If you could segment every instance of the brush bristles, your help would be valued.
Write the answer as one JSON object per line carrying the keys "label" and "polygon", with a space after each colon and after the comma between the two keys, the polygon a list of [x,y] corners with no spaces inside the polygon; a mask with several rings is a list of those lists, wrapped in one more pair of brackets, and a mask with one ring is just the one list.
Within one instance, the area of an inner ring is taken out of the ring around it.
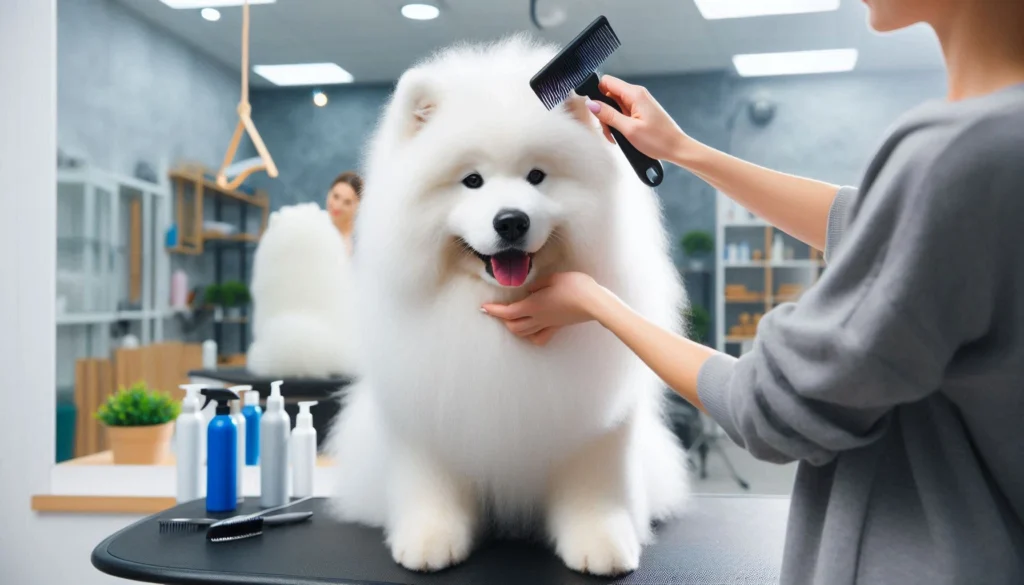
{"label": "brush bristles", "polygon": [[243,539],[260,535],[263,531],[264,519],[261,515],[247,515],[245,516],[239,516],[227,519],[211,526],[207,532],[207,539],[212,542],[222,542]]}
{"label": "brush bristles", "polygon": [[548,110],[552,109],[562,102],[573,90],[584,82],[622,44],[604,16],[600,17],[568,45],[539,72],[531,79],[531,87]]}
{"label": "brush bristles", "polygon": [[203,531],[209,527],[214,521],[206,519],[173,518],[175,519],[161,519],[159,522],[159,533],[191,533]]}

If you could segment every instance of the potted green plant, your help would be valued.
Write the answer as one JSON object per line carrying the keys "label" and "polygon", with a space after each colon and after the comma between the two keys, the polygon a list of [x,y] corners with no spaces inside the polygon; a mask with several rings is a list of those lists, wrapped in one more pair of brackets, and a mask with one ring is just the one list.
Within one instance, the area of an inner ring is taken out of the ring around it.
{"label": "potted green plant", "polygon": [[714,239],[711,234],[705,231],[696,230],[689,232],[682,237],[680,243],[689,262],[689,270],[694,271],[703,271],[707,257],[714,253]]}
{"label": "potted green plant", "polygon": [[223,288],[224,304],[227,309],[227,317],[233,319],[237,319],[241,317],[241,308],[249,303],[250,299],[250,295],[248,287],[243,283],[239,281],[228,281],[223,284]]}
{"label": "potted green plant", "polygon": [[219,321],[223,320],[223,309],[225,302],[224,288],[221,284],[213,283],[204,288],[203,295],[205,305],[213,307],[215,320]]}
{"label": "potted green plant", "polygon": [[706,345],[710,339],[710,314],[704,307],[697,305],[691,305],[684,313],[685,322],[689,338],[695,341]]}
{"label": "potted green plant", "polygon": [[150,390],[144,382],[140,381],[111,395],[94,415],[105,427],[115,464],[134,465],[152,465],[164,462],[169,457],[175,419],[180,412],[180,404],[165,393]]}

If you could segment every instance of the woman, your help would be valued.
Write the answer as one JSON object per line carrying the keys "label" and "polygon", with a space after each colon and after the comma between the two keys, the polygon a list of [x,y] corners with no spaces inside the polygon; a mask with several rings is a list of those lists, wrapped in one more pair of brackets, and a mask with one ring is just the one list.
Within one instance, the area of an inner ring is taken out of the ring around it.
{"label": "woman", "polygon": [[362,187],[362,179],[355,171],[346,171],[337,176],[332,184],[327,197],[326,206],[334,224],[342,235],[350,254],[352,251],[352,233],[355,219],[361,199]]}
{"label": "woman", "polygon": [[601,88],[622,105],[625,115],[594,103],[590,110],[647,154],[682,165],[783,230],[825,252],[830,268],[799,302],[783,305],[763,316],[752,351],[736,360],[651,325],[585,274],[563,273],[533,286],[533,295],[510,306],[488,305],[483,308],[517,334],[543,346],[563,326],[596,319],[632,349],[677,392],[712,416],[732,439],[759,458],[775,462],[800,461],[792,498],[781,582],[785,584],[1024,584],[1024,271],[1024,33],[1024,2],[992,0],[869,0],[872,27],[883,32],[923,22],[934,28],[941,42],[949,75],[948,101],[927,106],[909,115],[880,148],[858,191],[776,173],[714,151],[684,135],[645,89],[605,76]]}

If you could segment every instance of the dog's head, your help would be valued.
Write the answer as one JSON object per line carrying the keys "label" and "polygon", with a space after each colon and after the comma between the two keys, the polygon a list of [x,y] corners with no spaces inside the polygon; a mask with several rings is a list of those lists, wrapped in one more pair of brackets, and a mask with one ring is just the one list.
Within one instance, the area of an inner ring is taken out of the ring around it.
{"label": "dog's head", "polygon": [[406,72],[399,81],[371,147],[364,201],[357,227],[357,255],[361,247],[379,260],[382,252],[407,259],[402,269],[420,280],[434,276],[442,280],[457,277],[478,278],[497,287],[519,288],[546,272],[571,268],[574,256],[598,241],[610,226],[608,204],[617,174],[609,147],[581,98],[573,97],[549,112],[530,89],[529,80],[555,53],[550,47],[539,46],[520,36],[496,44],[453,48]]}

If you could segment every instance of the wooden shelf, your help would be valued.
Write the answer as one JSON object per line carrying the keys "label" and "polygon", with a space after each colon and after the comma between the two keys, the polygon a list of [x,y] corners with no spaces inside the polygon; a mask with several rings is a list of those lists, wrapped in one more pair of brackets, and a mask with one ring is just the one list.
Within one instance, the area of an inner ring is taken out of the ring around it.
{"label": "wooden shelf", "polygon": [[755,336],[726,336],[726,343],[740,343],[753,340]]}
{"label": "wooden shelf", "polygon": [[253,195],[240,191],[222,188],[215,181],[208,178],[201,174],[196,174],[183,171],[178,170],[169,172],[169,176],[174,179],[203,185],[204,192],[208,191],[213,194],[222,196],[246,203],[258,207],[267,207],[269,203],[267,196],[259,192]]}
{"label": "wooden shelf", "polygon": [[258,243],[260,239],[260,235],[246,233],[242,234],[235,234],[227,235],[214,232],[204,232],[202,235],[204,242],[218,242],[241,243]]}
{"label": "wooden shelf", "polygon": [[725,297],[725,302],[729,304],[761,304],[766,302],[766,297],[762,295],[756,296],[731,297],[729,296]]}

